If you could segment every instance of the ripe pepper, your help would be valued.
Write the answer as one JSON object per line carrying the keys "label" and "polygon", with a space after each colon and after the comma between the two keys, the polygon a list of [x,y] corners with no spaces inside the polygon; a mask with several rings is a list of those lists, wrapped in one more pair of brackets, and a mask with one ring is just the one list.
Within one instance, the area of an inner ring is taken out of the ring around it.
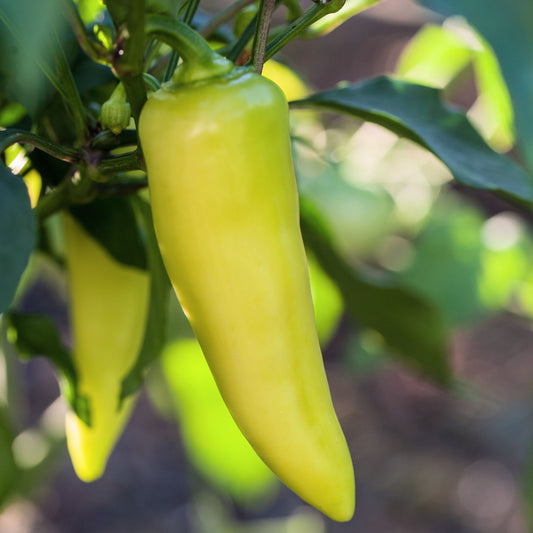
{"label": "ripe pepper", "polygon": [[[352,464],[346,442],[333,407],[317,336],[305,253],[299,227],[299,207],[289,139],[288,106],[282,91],[273,82],[247,69],[236,68],[196,40],[193,54],[187,46],[180,49],[184,62],[170,83],[152,95],[141,112],[139,134],[147,169],[154,224],[164,263],[177,295],[195,333],[227,407],[248,441],[274,473],[303,499],[337,521],[347,521],[353,516],[355,493]],[[179,28],[187,39],[188,28]]]}
{"label": "ripe pepper", "polygon": [[65,215],[64,222],[67,270],[71,300],[71,323],[73,334],[73,361],[78,375],[80,392],[89,399],[91,426],[86,425],[72,410],[66,413],[66,434],[69,453],[75,470],[79,478],[87,482],[97,479],[103,474],[108,458],[128,419],[136,399],[130,395],[118,410],[121,381],[133,364],[141,346],[148,308],[149,286],[149,272],[119,263],[69,215]]}

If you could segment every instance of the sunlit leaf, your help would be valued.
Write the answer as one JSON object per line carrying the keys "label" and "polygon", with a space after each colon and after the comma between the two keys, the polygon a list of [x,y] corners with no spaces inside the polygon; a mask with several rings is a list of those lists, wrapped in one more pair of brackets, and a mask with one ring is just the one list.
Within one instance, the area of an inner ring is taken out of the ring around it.
{"label": "sunlit leaf", "polygon": [[396,73],[405,80],[439,88],[444,88],[466,68],[472,57],[472,50],[461,38],[452,32],[440,26],[429,24],[421,29],[410,41],[401,54],[396,69]]}
{"label": "sunlit leaf", "polygon": [[512,100],[514,110],[517,141],[530,169],[533,171],[533,107],[530,102],[533,91],[533,3],[525,0],[508,0],[504,2],[497,0],[417,0],[423,5],[445,16],[462,15],[483,36],[492,48],[498,60]]}
{"label": "sunlit leaf", "polygon": [[169,344],[162,354],[162,364],[183,438],[185,447],[191,461],[201,474],[220,490],[226,492],[242,503],[253,501],[272,493],[276,486],[275,477],[258,456],[242,434],[231,416],[220,394],[198,343],[193,339],[186,339]]}
{"label": "sunlit leaf", "polygon": [[528,206],[533,205],[533,179],[513,160],[492,150],[472,126],[464,114],[443,104],[438,90],[382,76],[358,83],[319,93],[293,103],[297,107],[314,107],[327,111],[344,113],[384,126],[399,135],[407,138],[430,150],[450,169],[456,180],[465,185],[498,193]]}
{"label": "sunlit leaf", "polygon": [[342,297],[339,290],[335,284],[327,274],[323,270],[312,256],[308,254],[308,261],[312,295],[314,307],[318,336],[322,346],[326,345],[333,334],[340,320],[343,309],[343,304]]}

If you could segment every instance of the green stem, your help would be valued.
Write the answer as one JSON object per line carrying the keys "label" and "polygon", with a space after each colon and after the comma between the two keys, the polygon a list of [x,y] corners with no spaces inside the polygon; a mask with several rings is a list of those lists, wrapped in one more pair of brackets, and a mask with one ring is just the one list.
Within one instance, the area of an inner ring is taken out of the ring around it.
{"label": "green stem", "polygon": [[188,4],[187,5],[185,13],[183,17],[183,22],[190,26],[198,9],[200,1],[201,0],[189,0]]}
{"label": "green stem", "polygon": [[226,57],[233,62],[237,61],[237,60],[245,49],[250,41],[254,35],[257,25],[258,14],[256,14],[250,21],[242,33],[237,41],[228,53]]}
{"label": "green stem", "polygon": [[268,45],[266,50],[265,61],[271,58],[280,50],[312,24],[326,15],[338,11],[344,4],[346,0],[332,0],[325,3],[316,3],[300,17],[288,26],[285,31],[276,36]]}
{"label": "green stem", "polygon": [[183,22],[158,15],[150,15],[146,21],[145,32],[148,37],[156,38],[166,43],[179,52],[184,62],[173,77],[177,83],[190,83],[229,73],[233,67],[232,63],[211,49],[208,43],[195,31]]}
{"label": "green stem", "polygon": [[[121,5],[117,4],[109,11],[117,28],[117,36],[112,64],[114,72],[123,83],[134,119],[137,123],[142,108],[146,100],[143,77],[144,61],[144,48],[145,44],[144,31],[145,7],[144,0],[133,0],[128,3],[128,9],[125,13]],[[114,4],[108,3],[108,8]]]}
{"label": "green stem", "polygon": [[200,34],[205,38],[210,37],[219,27],[233,18],[240,11],[245,7],[253,3],[256,0],[237,0],[232,4],[214,15],[206,25],[201,29]]}
{"label": "green stem", "polygon": [[117,148],[125,146],[135,146],[138,140],[136,130],[124,130],[118,136],[108,130],[104,130],[95,136],[91,141],[90,145],[91,149],[96,150],[108,151]]}
{"label": "green stem", "polygon": [[83,178],[75,185],[70,179],[66,179],[59,185],[49,193],[42,197],[32,211],[39,220],[43,220],[53,214],[70,205],[89,202],[95,196],[97,184],[93,181],[87,178]]}
{"label": "green stem", "polygon": [[143,80],[145,84],[145,87],[154,92],[158,90],[161,86],[159,80],[150,74],[145,72],[144,74],[143,72]]}
{"label": "green stem", "polygon": [[260,0],[260,4],[258,12],[259,16],[257,23],[253,44],[251,61],[254,66],[255,71],[260,75],[265,59],[265,55],[272,15],[275,9],[275,0]]}
{"label": "green stem", "polygon": [[133,170],[140,170],[141,168],[139,164],[137,151],[134,151],[125,155],[101,160],[97,168],[99,173],[104,174],[132,171]]}
{"label": "green stem", "polygon": [[3,153],[7,147],[15,143],[28,144],[48,154],[57,159],[71,163],[76,163],[81,160],[80,153],[73,149],[61,146],[51,142],[35,134],[24,131],[14,130],[5,130],[0,132],[0,153]]}
{"label": "green stem", "polygon": [[315,22],[304,35],[305,38],[315,38],[326,34],[332,31],[344,22],[355,15],[371,7],[382,0],[347,0],[344,8],[331,17],[325,18]]}

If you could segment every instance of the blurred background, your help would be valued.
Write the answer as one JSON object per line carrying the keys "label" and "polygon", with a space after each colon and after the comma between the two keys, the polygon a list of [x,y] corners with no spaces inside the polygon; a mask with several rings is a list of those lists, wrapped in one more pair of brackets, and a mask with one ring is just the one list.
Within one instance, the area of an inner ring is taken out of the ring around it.
{"label": "blurred background", "polygon": [[[345,312],[339,292],[311,256],[310,267],[319,330],[335,406],[354,458],[357,489],[356,517],[346,524],[334,523],[306,505],[275,480],[240,437],[224,409],[174,297],[170,304],[169,343],[160,362],[150,373],[131,420],[109,462],[105,477],[88,485],[76,479],[66,451],[63,426],[64,407],[52,367],[43,359],[21,362],[6,342],[0,360],[0,403],[6,403],[9,378],[9,418],[18,422],[11,432],[0,423],[0,494],[6,501],[0,515],[0,533],[342,533],[525,533],[530,530],[533,428],[532,383],[533,243],[529,216],[496,197],[459,186],[436,157],[379,126],[350,119],[295,110],[291,114],[296,171],[302,200],[310,200],[329,225],[336,250],[347,262],[393,275],[402,285],[427,298],[441,313],[452,332],[448,358],[456,378],[449,388],[438,387],[387,352],[380,334],[352,323]],[[409,0],[386,0],[367,10],[320,39],[292,42],[279,58],[301,76],[291,97],[386,73],[442,89],[446,100],[464,110],[494,150],[505,152],[513,147],[511,104],[490,48],[462,19],[442,19]],[[27,309],[45,307],[68,330],[68,296],[63,272],[43,259],[39,275],[29,282],[23,301]],[[12,464],[32,472],[21,495],[9,494]]]}

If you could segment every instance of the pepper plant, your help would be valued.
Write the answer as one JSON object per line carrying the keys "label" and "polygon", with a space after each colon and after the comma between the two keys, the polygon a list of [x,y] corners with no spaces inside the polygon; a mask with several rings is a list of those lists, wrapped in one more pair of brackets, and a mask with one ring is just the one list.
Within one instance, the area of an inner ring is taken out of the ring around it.
{"label": "pepper plant", "polygon": [[[90,482],[103,474],[108,457],[128,418],[146,374],[161,358],[179,405],[194,394],[172,372],[168,319],[174,288],[232,416],[249,443],[271,470],[301,497],[336,520],[349,520],[353,512],[353,475],[349,452],[331,403],[319,348],[323,319],[316,280],[321,276],[336,305],[329,338],[341,312],[358,328],[375,333],[388,354],[441,387],[457,386],[449,360],[450,336],[454,323],[440,297],[416,278],[416,265],[400,274],[351,258],[337,239],[335,217],[324,194],[305,175],[305,149],[320,152],[302,126],[306,118],[316,126],[324,114],[336,114],[380,126],[424,149],[444,164],[462,190],[476,190],[505,200],[522,217],[533,205],[532,107],[528,99],[533,90],[533,40],[524,26],[533,14],[527,2],[512,0],[503,7],[495,1],[419,1],[441,17],[462,16],[486,51],[475,60],[479,80],[494,72],[496,90],[508,109],[505,151],[480,134],[465,113],[448,105],[439,89],[409,77],[409,64],[430,64],[431,58],[415,59],[415,44],[395,76],[382,76],[313,93],[293,72],[283,78],[278,60],[293,39],[318,39],[380,0],[328,0],[303,5],[292,0],[238,0],[214,11],[205,10],[200,0],[17,1],[0,1],[0,220],[0,307],[4,350],[26,357],[45,356],[54,366],[67,407],[66,430],[69,451],[78,477]],[[71,327],[31,301],[31,293],[51,264],[69,279]],[[0,497],[16,493],[33,474],[6,451],[6,482],[0,481]],[[290,150],[288,109],[297,110],[292,140],[299,201]],[[472,50],[453,41],[467,64],[473,57]],[[352,227],[349,247],[361,240],[358,227]],[[28,31],[27,11],[40,23]],[[14,437],[6,430],[6,450]],[[310,294],[315,298],[316,328]],[[7,380],[8,399],[14,385]]]}

